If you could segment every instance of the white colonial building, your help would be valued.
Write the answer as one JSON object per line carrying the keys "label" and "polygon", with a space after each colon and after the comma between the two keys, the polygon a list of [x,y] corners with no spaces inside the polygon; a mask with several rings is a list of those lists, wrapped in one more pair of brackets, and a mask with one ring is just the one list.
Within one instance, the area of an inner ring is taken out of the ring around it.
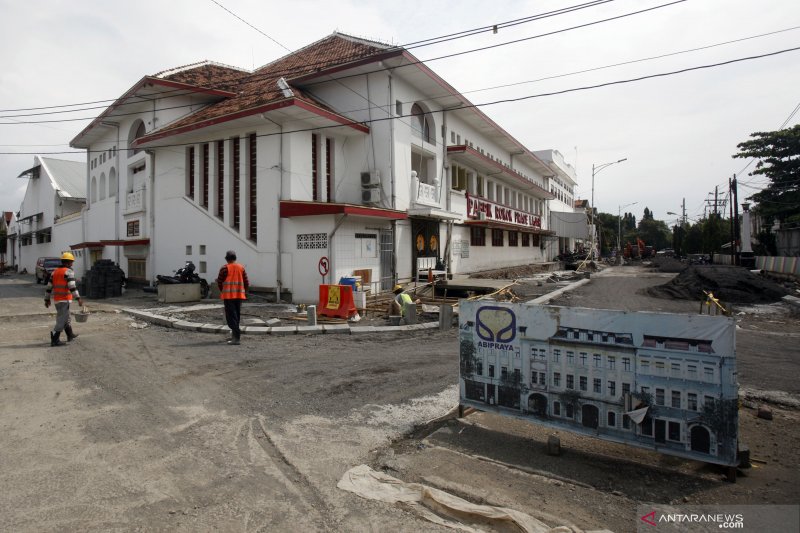
{"label": "white colonial building", "polygon": [[[235,249],[256,287],[289,294],[296,301],[316,301],[320,281],[334,282],[357,271],[368,274],[373,290],[388,290],[395,281],[408,281],[429,268],[459,273],[553,260],[559,249],[549,222],[550,203],[559,197],[566,211],[574,184],[574,170],[553,150],[537,156],[406,50],[336,33],[252,72],[208,62],[185,66],[142,78],[72,140],[72,146],[87,149],[86,188],[89,192],[83,235],[72,244],[74,250],[87,251],[79,271],[101,257],[117,261],[132,279],[153,280],[156,274],[167,274],[191,259],[202,276],[214,277],[227,249]],[[331,271],[323,278],[319,262],[324,256]]]}
{"label": "white colonial building", "polygon": [[26,191],[15,220],[9,225],[8,252],[8,262],[20,271],[34,272],[36,262],[39,257],[58,257],[73,244],[83,241],[83,226],[81,218],[81,212],[85,204],[86,194],[86,167],[82,162],[67,161],[47,157],[35,156],[33,166],[20,174],[19,178],[29,179]]}

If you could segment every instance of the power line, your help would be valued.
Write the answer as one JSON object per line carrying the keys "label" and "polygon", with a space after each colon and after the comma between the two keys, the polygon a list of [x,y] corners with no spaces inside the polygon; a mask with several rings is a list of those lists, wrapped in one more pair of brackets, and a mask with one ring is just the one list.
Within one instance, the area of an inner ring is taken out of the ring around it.
{"label": "power line", "polygon": [[[380,72],[386,70],[398,70],[402,68],[459,56],[509,45],[558,34],[624,18],[671,6],[688,0],[675,0],[675,1],[645,9],[624,14],[570,27],[557,30],[493,45],[471,49],[463,51],[422,60],[412,61],[396,67],[386,67],[363,73],[349,75],[338,77],[339,80]],[[312,82],[306,85],[312,85],[329,82],[329,79],[316,82]]]}
{"label": "power line", "polygon": [[[591,7],[614,0],[592,1],[551,12],[542,13],[510,21],[502,22],[492,26],[504,27],[522,20],[547,18],[580,9]],[[105,99],[73,104],[65,104],[49,106],[9,109],[0,109],[0,113],[27,111],[36,111],[46,109],[57,109],[82,105],[91,105],[101,103],[113,103],[117,99]],[[295,73],[308,71],[312,67],[331,64],[328,59],[314,62],[306,63],[301,67],[268,73],[270,77],[279,76],[289,76]],[[425,46],[417,43],[424,43],[442,38],[446,38],[457,34],[448,34],[410,43],[406,45],[387,46],[382,52],[414,48]],[[271,39],[269,36],[220,4],[215,2],[221,7],[246,24]],[[360,58],[364,56],[357,54],[352,54],[336,59],[341,63]],[[173,89],[175,90],[138,96],[144,99],[149,96],[167,94],[171,92],[182,92],[186,89]],[[272,62],[283,60],[291,55],[298,53],[299,51],[293,52],[281,44],[281,46],[286,49],[291,53]],[[243,77],[248,74],[252,75],[256,72],[243,71]],[[130,104],[124,103],[119,105],[133,105],[141,102],[135,102]],[[458,33],[472,32],[476,30],[466,30]]]}
{"label": "power line", "polygon": [[[745,41],[800,29],[800,25],[792,27],[751,36],[716,43],[695,48],[687,49],[641,58],[565,73],[524,81],[460,92],[462,94],[468,94],[550,80],[632,64],[705,50],[712,48]],[[81,111],[106,108],[106,105],[86,108],[37,113],[0,116],[0,119],[5,119],[56,114],[71,113]],[[150,93],[162,99],[184,96],[184,89],[174,90],[183,94],[168,96],[160,96],[174,91],[166,91],[162,93]],[[449,93],[421,100],[427,102],[435,101],[444,97],[450,96]],[[360,108],[344,111],[343,113],[366,111],[373,108]],[[800,108],[800,102],[793,112],[787,119],[781,127],[782,128]],[[186,104],[186,105],[160,109],[159,111],[166,109],[175,109],[183,107],[191,107],[199,104]],[[138,105],[143,102],[120,103],[119,108],[123,105]],[[45,108],[30,108],[34,109],[47,109]],[[86,119],[73,119],[77,120],[88,120]],[[65,106],[53,106],[57,107],[67,107]],[[379,108],[384,106],[374,106]]]}
{"label": "power line", "polygon": [[554,16],[565,14],[591,7],[595,7],[615,0],[596,0],[589,2],[521,18],[496,24],[481,27],[435,38],[414,42],[403,46],[408,49],[438,44],[491,31],[496,34],[499,30]]}
{"label": "power line", "polygon": [[[783,129],[800,109],[800,103],[798,103],[789,115],[784,121],[778,129],[780,130]],[[757,159],[752,157],[748,162],[736,175],[742,175],[747,168]],[[745,182],[739,181],[740,184],[745,183],[750,184],[754,182],[759,177],[751,175],[751,180]],[[718,187],[722,187],[726,185],[726,182],[723,182],[716,185]],[[763,186],[768,186],[768,183]]]}
{"label": "power line", "polygon": [[293,52],[291,50],[258,28],[254,26],[244,19],[220,3],[216,0],[210,0],[215,4],[242,22],[246,24],[253,29],[269,39],[276,44],[280,46],[290,52]]}
{"label": "power line", "polygon": [[[461,109],[473,107],[479,107],[501,103],[521,101],[533,98],[563,94],[579,91],[599,88],[614,85],[625,84],[643,80],[674,75],[687,72],[717,67],[744,61],[763,58],[778,55],[789,52],[800,50],[800,46],[763,54],[744,57],[722,62],[681,69],[664,73],[642,76],[640,77],[575,88],[552,92],[507,99],[481,104],[471,104],[459,106],[451,109]],[[38,121],[16,121],[12,123],[0,123],[0,125],[33,124],[68,122],[84,120],[91,120],[96,117]],[[119,114],[122,115],[139,114],[135,113]],[[370,121],[361,121],[365,123]]]}
{"label": "power line", "polygon": [[[598,67],[594,67],[577,71],[524,81],[484,88],[467,91],[463,91],[462,94],[466,94],[532,83],[565,77],[622,66],[689,53],[740,42],[773,35],[789,31],[800,29],[800,26],[794,26],[789,28],[751,36],[712,44],[699,47],[672,52],[616,63],[606,65]],[[800,108],[800,103],[796,109]]]}
{"label": "power line", "polygon": [[[564,14],[573,11],[607,3],[614,0],[596,0],[581,5],[575,6],[520,19],[492,26],[491,29],[496,33],[498,30],[498,26],[508,27],[546,18],[560,14]],[[415,48],[448,41],[478,34],[489,30],[489,26],[473,30],[469,30],[450,35],[446,38],[434,39],[430,39],[424,44],[413,43],[404,48]],[[334,82],[365,100],[369,106],[366,111],[370,112],[370,118],[372,109],[383,109],[383,106],[378,105],[371,101],[368,96],[363,95],[354,89],[346,85],[337,78],[332,78]],[[227,11],[238,19],[265,36],[278,43],[265,33],[223,6],[216,0],[210,0]],[[286,47],[281,45],[290,52],[290,56],[293,52]],[[369,86],[369,77],[367,76],[367,86]],[[411,125],[403,121],[401,121],[407,125]]]}
{"label": "power line", "polygon": [[[670,76],[698,70],[713,68],[741,62],[775,56],[781,54],[800,50],[800,46],[764,54],[739,58],[722,62],[691,67],[674,71],[603,83],[599,84],[525,96],[516,98],[499,100],[478,104],[469,104],[449,109],[457,110],[481,107],[505,103],[515,102],[588,90],[617,85],[632,83],[645,80]],[[317,131],[327,129],[344,127],[338,124],[336,125],[306,128],[284,132],[258,134],[257,137],[264,137],[309,131]],[[414,116],[411,114],[400,115],[374,119],[358,122],[362,124],[366,124]],[[188,143],[179,143],[162,145],[158,147],[172,147],[194,145],[205,141],[195,141]],[[48,152],[47,154],[55,154],[97,152],[102,154],[105,150],[87,151]],[[4,152],[0,152],[0,155],[37,155],[40,153]]]}

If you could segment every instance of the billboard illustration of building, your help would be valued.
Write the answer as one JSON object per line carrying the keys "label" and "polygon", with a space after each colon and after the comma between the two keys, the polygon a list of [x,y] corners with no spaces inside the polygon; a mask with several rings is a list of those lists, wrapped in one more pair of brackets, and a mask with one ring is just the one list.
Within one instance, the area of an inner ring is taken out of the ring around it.
{"label": "billboard illustration of building", "polygon": [[738,409],[734,322],[731,317],[616,311],[483,301],[460,302],[460,404],[523,419],[550,427],[653,450],[666,454],[731,466],[737,465]]}

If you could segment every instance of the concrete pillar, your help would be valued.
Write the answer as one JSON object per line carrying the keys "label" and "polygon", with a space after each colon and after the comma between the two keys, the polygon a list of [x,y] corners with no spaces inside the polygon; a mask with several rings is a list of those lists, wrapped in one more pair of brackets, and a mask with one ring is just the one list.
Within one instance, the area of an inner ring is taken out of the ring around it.
{"label": "concrete pillar", "polygon": [[307,308],[307,321],[309,326],[316,326],[317,322],[316,305],[308,305]]}
{"label": "concrete pillar", "polygon": [[554,435],[549,435],[547,443],[547,454],[553,456],[559,456],[561,453],[561,446],[560,439]]}
{"label": "concrete pillar", "polygon": [[444,304],[440,306],[439,323],[439,330],[444,331],[449,330],[452,326],[453,310],[453,306],[448,304]]}
{"label": "concrete pillar", "polygon": [[417,324],[416,306],[413,302],[409,303],[408,302],[404,304],[404,315],[406,324]]}

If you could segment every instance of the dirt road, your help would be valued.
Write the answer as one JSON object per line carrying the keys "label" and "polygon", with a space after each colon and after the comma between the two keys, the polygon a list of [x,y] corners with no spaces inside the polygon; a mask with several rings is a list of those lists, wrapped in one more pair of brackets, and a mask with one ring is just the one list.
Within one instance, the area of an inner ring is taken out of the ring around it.
{"label": "dirt road", "polygon": [[[481,413],[433,424],[415,432],[411,429],[446,413],[456,405],[458,365],[454,332],[365,338],[345,335],[245,337],[242,347],[225,346],[219,337],[152,326],[139,330],[109,302],[85,324],[75,327],[81,337],[68,346],[52,349],[45,343],[52,318],[42,305],[41,288],[23,278],[0,277],[0,465],[0,531],[88,530],[271,531],[446,531],[404,509],[361,499],[335,487],[348,468],[365,462],[406,481],[421,481],[475,501],[511,507],[542,518],[552,524],[572,523],[581,528],[633,529],[638,502],[794,503],[799,500],[798,411],[776,408],[773,422],[756,419],[750,409],[742,415],[741,429],[755,456],[765,461],[735,484],[726,483],[714,468],[562,434],[566,454],[555,459],[543,453],[547,432],[535,425]],[[605,284],[599,276],[561,303],[600,301],[590,291]],[[782,386],[767,370],[741,376],[754,384]],[[740,349],[741,366],[754,354]],[[617,278],[610,283],[631,283],[631,279]]]}

